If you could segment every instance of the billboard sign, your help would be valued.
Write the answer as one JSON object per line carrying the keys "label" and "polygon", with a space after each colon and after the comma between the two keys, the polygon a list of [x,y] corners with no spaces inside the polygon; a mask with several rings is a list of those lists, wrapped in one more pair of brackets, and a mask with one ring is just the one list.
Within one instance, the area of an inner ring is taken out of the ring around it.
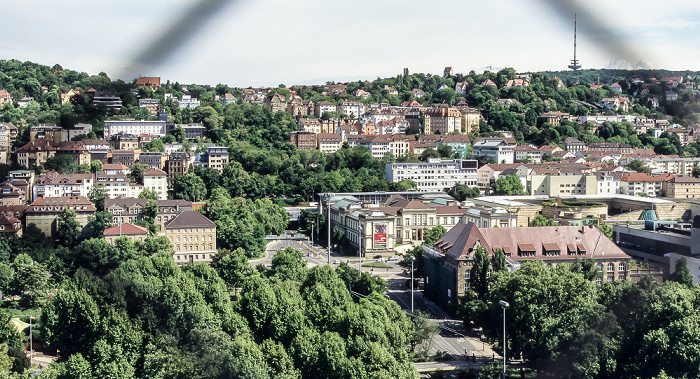
{"label": "billboard sign", "polygon": [[387,242],[388,222],[373,222],[373,249],[387,249]]}

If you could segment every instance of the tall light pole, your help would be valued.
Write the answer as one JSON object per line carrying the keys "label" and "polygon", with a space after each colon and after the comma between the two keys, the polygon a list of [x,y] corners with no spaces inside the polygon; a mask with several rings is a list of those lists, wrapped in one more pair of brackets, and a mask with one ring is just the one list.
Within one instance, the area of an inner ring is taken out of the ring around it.
{"label": "tall light pole", "polygon": [[326,196],[327,208],[327,215],[328,243],[327,241],[328,247],[328,263],[330,266],[331,260],[331,231],[330,233],[331,225],[330,203],[330,194]]}
{"label": "tall light pole", "polygon": [[414,271],[413,267],[414,267],[415,256],[411,255],[410,257],[411,263],[411,313],[415,312],[414,311]]}
{"label": "tall light pole", "polygon": [[503,309],[503,379],[505,379],[506,373],[506,312],[506,308],[510,307],[509,306],[509,303],[503,300],[499,300],[499,304]]}

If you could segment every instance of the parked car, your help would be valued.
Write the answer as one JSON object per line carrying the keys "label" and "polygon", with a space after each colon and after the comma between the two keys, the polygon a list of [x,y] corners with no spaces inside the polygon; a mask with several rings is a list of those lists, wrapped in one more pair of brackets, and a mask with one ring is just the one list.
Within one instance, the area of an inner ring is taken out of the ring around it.
{"label": "parked car", "polygon": [[390,257],[389,256],[388,261],[398,261],[399,259],[399,257],[395,255]]}

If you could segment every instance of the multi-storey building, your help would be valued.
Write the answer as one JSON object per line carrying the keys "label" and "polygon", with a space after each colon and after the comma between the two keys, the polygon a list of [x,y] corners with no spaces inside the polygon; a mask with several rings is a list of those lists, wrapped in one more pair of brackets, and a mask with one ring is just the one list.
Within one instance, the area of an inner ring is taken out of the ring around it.
{"label": "multi-storey building", "polygon": [[514,149],[516,145],[515,141],[507,138],[491,137],[483,137],[476,139],[472,148],[472,153],[474,157],[484,155],[492,158],[495,163],[504,163],[508,164],[514,162]]}
{"label": "multi-storey building", "polygon": [[141,152],[139,155],[139,163],[148,166],[149,168],[153,168],[161,170],[164,168],[168,157],[165,152]]}
{"label": "multi-storey building", "polygon": [[146,134],[152,134],[160,136],[164,136],[166,133],[166,121],[154,121],[134,120],[132,121],[104,121],[104,137],[109,138],[114,135],[119,134],[129,134],[133,135]]}
{"label": "multi-storey building", "polygon": [[426,128],[425,130],[426,134],[437,134],[446,135],[455,132],[462,133],[462,127],[461,123],[462,119],[462,114],[458,109],[442,107],[440,108],[431,108],[424,111],[425,114],[430,116],[430,129]]}
{"label": "multi-storey building", "polygon": [[324,113],[329,112],[338,112],[338,109],[336,104],[329,101],[324,100],[316,104],[315,109],[315,116],[318,118],[322,117]]}
{"label": "multi-storey building", "polygon": [[153,99],[147,98],[149,99],[139,99],[139,108],[147,109],[152,116],[158,115],[157,114],[161,108],[161,100],[157,99]]}
{"label": "multi-storey building", "polygon": [[203,124],[199,123],[178,124],[174,124],[170,123],[172,124],[167,124],[167,134],[171,136],[176,128],[182,128],[185,133],[185,139],[203,139],[206,128]]}
{"label": "multi-storey building", "polygon": [[365,113],[365,107],[363,103],[357,102],[350,102],[346,101],[340,103],[337,108],[340,115],[345,115],[352,119],[356,119]]}
{"label": "multi-storey building", "polygon": [[200,106],[200,101],[196,98],[192,98],[191,95],[183,95],[181,99],[179,101],[179,108],[182,109],[194,109],[199,106]]}
{"label": "multi-storey building", "polygon": [[30,185],[25,179],[11,179],[11,178],[0,184],[0,206],[17,205],[23,205],[27,203],[27,201],[31,199],[31,193],[29,193]]}
{"label": "multi-storey building", "polygon": [[17,157],[17,161],[19,165],[27,168],[40,166],[44,164],[48,158],[55,156],[57,148],[56,144],[49,140],[45,139],[35,139],[16,150]]}
{"label": "multi-storey building", "polygon": [[38,126],[34,126],[30,128],[30,140],[40,139],[44,139],[49,140],[56,144],[61,142],[68,141],[68,135],[67,131],[60,127],[53,124],[42,124]]}
{"label": "multi-storey building", "polygon": [[95,206],[84,196],[71,196],[67,197],[38,197],[29,207],[26,214],[26,221],[27,225],[32,224],[36,226],[47,236],[54,239],[57,228],[57,218],[66,209],[76,212],[76,219],[83,228],[87,224],[89,216],[93,214],[96,210]]}
{"label": "multi-storey building", "polygon": [[415,141],[415,136],[411,135],[370,135],[368,136],[357,136],[357,139],[348,139],[350,147],[359,146],[363,146],[367,147],[373,157],[378,158],[383,158],[386,153],[392,153],[395,157],[399,157],[407,153],[412,151],[412,145]]}
{"label": "multi-storey building", "polygon": [[294,131],[290,133],[289,138],[289,142],[294,145],[300,150],[316,150],[316,134],[312,132],[300,131]]}
{"label": "multi-storey building", "polygon": [[140,148],[138,135],[120,133],[111,136],[109,142],[110,147],[116,150],[132,150]]}
{"label": "multi-storey building", "polygon": [[510,270],[517,270],[523,262],[530,260],[541,260],[548,265],[572,264],[583,258],[590,258],[594,260],[603,274],[595,283],[600,284],[604,281],[630,280],[630,269],[629,265],[631,258],[596,228],[571,226],[499,228],[479,228],[473,223],[462,223],[452,228],[441,238],[432,245],[424,246],[425,294],[447,312],[454,312],[458,297],[463,296],[470,287],[470,275],[476,248],[483,247],[490,258],[496,249],[500,249],[506,254],[506,261]]}
{"label": "multi-storey building", "polygon": [[[113,223],[116,225],[122,223],[134,223],[144,219],[144,207],[149,199],[120,197],[113,199],[105,199],[105,210],[113,215]],[[181,199],[176,200],[158,200],[158,210],[154,221],[158,234],[163,236],[164,230],[164,225],[167,221],[171,220],[180,213],[184,211],[192,211],[192,203]]]}
{"label": "multi-storey building", "polygon": [[228,148],[223,146],[208,146],[207,149],[207,167],[215,169],[221,173],[224,169],[228,163],[229,157]]}
{"label": "multi-storey building", "polygon": [[207,263],[211,263],[213,257],[217,250],[216,243],[216,225],[210,220],[200,213],[195,211],[183,211],[174,218],[168,221],[164,225],[165,237],[169,240],[175,251],[174,259],[177,264],[197,263],[202,262]]}
{"label": "multi-storey building", "polygon": [[334,153],[341,149],[343,141],[341,135],[337,133],[321,133],[317,135],[317,149],[321,151],[329,154]]}
{"label": "multi-storey building", "polygon": [[650,197],[660,197],[663,193],[663,182],[670,180],[674,176],[671,174],[665,174],[657,176],[653,176],[643,173],[627,173],[621,177],[621,193],[625,195],[631,195],[635,196],[646,195]]}
{"label": "multi-storey building", "polygon": [[122,164],[130,168],[132,168],[139,159],[141,152],[140,150],[116,150],[112,152],[112,158],[110,163],[118,164]]}
{"label": "multi-storey building", "polygon": [[674,176],[669,180],[662,182],[662,189],[665,197],[676,198],[700,198],[700,178],[696,178],[691,176]]}
{"label": "multi-storey building", "polygon": [[33,193],[33,199],[40,197],[63,197],[80,196],[87,197],[94,184],[94,178],[93,174],[60,174],[50,171],[36,177],[32,187]]}
{"label": "multi-storey building", "polygon": [[564,195],[584,194],[585,195],[594,195],[598,193],[598,183],[595,175],[553,175],[548,174],[544,175],[529,175],[526,189],[529,195],[547,195],[551,197],[558,197]]}
{"label": "multi-storey building", "polygon": [[164,171],[155,168],[151,168],[143,172],[143,185],[144,189],[150,189],[158,193],[160,200],[167,200],[167,175]]}
{"label": "multi-storey building", "polygon": [[131,188],[130,184],[131,184],[129,177],[122,173],[112,174],[108,174],[103,171],[95,173],[95,181],[94,185],[98,185],[103,186],[107,193],[109,198],[112,199],[122,196],[127,197],[136,196],[140,193],[133,194],[136,190]]}
{"label": "multi-storey building", "polygon": [[402,180],[409,179],[416,183],[417,189],[424,192],[445,191],[451,188],[456,184],[464,184],[470,187],[477,186],[477,174],[478,162],[475,160],[442,160],[438,158],[429,158],[427,163],[386,163],[386,179],[392,182],[398,182]]}
{"label": "multi-storey building", "polygon": [[173,179],[178,176],[184,175],[192,168],[194,155],[193,156],[186,152],[171,152],[168,159],[166,163],[166,172],[169,179]]}
{"label": "multi-storey building", "polygon": [[267,95],[265,99],[265,103],[270,109],[273,113],[280,112],[284,112],[287,107],[287,102],[285,96],[275,92],[272,92]]}

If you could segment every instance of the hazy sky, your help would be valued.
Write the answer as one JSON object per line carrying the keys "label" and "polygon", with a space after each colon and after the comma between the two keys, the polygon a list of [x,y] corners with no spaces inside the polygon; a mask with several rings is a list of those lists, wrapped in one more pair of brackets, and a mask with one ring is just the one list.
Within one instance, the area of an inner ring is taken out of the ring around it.
{"label": "hazy sky", "polygon": [[[643,61],[643,67],[700,70],[700,1],[590,0],[562,8],[560,0],[506,0],[484,1],[447,0],[430,2],[409,0],[311,0],[295,1],[273,0],[205,0],[200,3],[225,3],[204,21],[194,16],[193,6],[201,2],[191,0],[122,0],[20,1],[0,0],[0,17],[5,32],[0,41],[0,59],[27,60],[48,65],[59,63],[64,67],[95,74],[103,70],[112,78],[132,79],[140,74],[183,83],[215,84],[220,83],[241,87],[323,83],[329,80],[342,81],[394,76],[407,67],[412,72],[441,73],[444,66],[452,66],[456,72],[483,71],[487,68],[513,67],[518,71],[565,70],[573,54],[573,8],[578,10],[578,57],[583,68],[621,67]],[[157,53],[155,66],[143,66],[133,61],[165,33],[174,30],[189,38],[178,37],[171,54]]]}

